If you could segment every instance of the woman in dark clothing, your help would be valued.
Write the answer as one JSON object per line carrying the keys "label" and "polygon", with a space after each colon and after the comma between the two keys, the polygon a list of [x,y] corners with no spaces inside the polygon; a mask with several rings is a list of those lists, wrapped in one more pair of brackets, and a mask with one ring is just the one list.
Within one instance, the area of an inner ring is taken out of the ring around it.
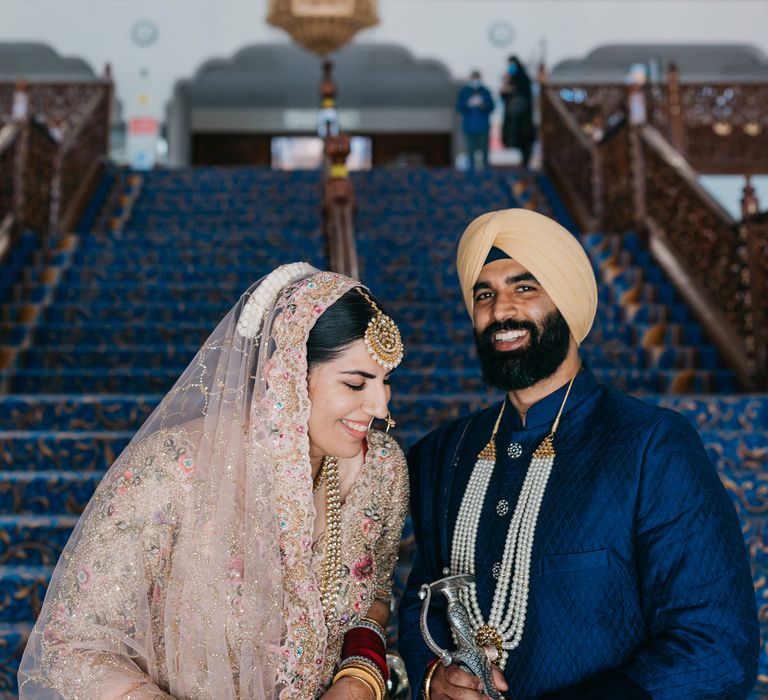
{"label": "woman in dark clothing", "polygon": [[518,148],[521,153],[523,166],[527,168],[536,134],[533,122],[531,81],[524,67],[515,55],[508,58],[508,67],[500,93],[504,104],[504,117],[502,135],[503,144],[507,148]]}

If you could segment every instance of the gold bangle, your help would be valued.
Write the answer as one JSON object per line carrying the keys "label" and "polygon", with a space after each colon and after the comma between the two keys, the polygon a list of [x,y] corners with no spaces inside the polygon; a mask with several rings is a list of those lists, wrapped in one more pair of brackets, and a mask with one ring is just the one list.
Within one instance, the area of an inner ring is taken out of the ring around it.
{"label": "gold bangle", "polygon": [[366,662],[354,660],[346,660],[342,664],[340,670],[352,669],[365,675],[381,694],[377,697],[382,698],[386,696],[386,685],[380,670],[373,662]]}
{"label": "gold bangle", "polygon": [[440,660],[435,659],[430,666],[425,677],[423,685],[423,695],[426,700],[430,700],[431,684],[432,678],[437,669],[440,664]]}
{"label": "gold bangle", "polygon": [[349,677],[357,680],[361,682],[370,690],[372,697],[375,700],[377,699],[377,695],[376,690],[366,679],[354,673],[344,673],[340,672],[336,674],[333,680],[333,685],[339,680],[344,677]]}

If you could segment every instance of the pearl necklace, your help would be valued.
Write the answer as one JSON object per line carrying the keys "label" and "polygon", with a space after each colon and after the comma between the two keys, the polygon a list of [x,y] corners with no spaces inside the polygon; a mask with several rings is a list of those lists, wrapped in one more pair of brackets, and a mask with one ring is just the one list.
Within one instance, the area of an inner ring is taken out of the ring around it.
{"label": "pearl necklace", "polygon": [[326,455],[323,459],[318,479],[320,485],[324,480],[326,484],[326,517],[327,529],[325,558],[322,578],[320,584],[320,594],[326,622],[332,621],[336,607],[336,603],[339,586],[339,576],[341,565],[341,507],[340,500],[338,458]]}
{"label": "pearl necklace", "polygon": [[[476,586],[473,582],[459,594],[468,613],[479,646],[495,648],[497,655],[496,662],[503,670],[509,653],[519,645],[523,636],[528,600],[531,556],[538,515],[556,454],[552,442],[575,377],[570,380],[564,398],[550,432],[533,453],[507,533],[501,566],[488,621],[484,621],[477,597]],[[451,574],[467,573],[474,575],[477,533],[487,490],[496,462],[496,436],[504,410],[503,403],[489,442],[479,454],[461,503],[454,531],[451,558]]]}

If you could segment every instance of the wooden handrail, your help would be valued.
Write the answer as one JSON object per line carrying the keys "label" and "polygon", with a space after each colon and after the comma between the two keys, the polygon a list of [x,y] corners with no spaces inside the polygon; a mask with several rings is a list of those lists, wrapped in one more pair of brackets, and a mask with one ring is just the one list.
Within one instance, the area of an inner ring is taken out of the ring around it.
{"label": "wooden handrail", "polygon": [[351,204],[332,202],[329,206],[328,216],[330,220],[330,225],[328,229],[329,239],[329,262],[332,270],[359,280],[359,269],[355,246],[355,239],[353,221],[353,208]]}
{"label": "wooden handrail", "polygon": [[21,135],[21,126],[17,123],[8,123],[1,126],[0,129],[0,156],[8,149],[12,147],[14,143]]}
{"label": "wooden handrail", "polygon": [[[764,137],[768,129],[768,82],[728,80],[682,81],[673,67],[669,67],[666,83],[647,83],[642,88],[647,103],[648,123],[658,129],[689,161],[699,172],[731,174],[768,173],[768,140]],[[572,114],[579,124],[588,125],[596,118],[608,124],[625,108],[625,85],[613,82],[577,80],[548,81],[549,86],[558,91],[568,91],[579,98],[569,102],[561,100],[563,107]]]}
{"label": "wooden handrail", "polygon": [[67,131],[61,143],[61,151],[66,152],[72,149],[83,130],[89,122],[90,118],[94,116],[97,110],[100,108],[105,97],[105,93],[97,93],[91,98],[83,109],[79,120],[72,128]]}
{"label": "wooden handrail", "polygon": [[20,229],[18,213],[21,194],[20,189],[20,183],[16,175],[16,164],[20,158],[20,153],[23,130],[18,123],[9,123],[0,128],[0,264],[9,252],[16,242]]}
{"label": "wooden handrail", "polygon": [[658,130],[649,125],[644,125],[641,130],[642,135],[647,144],[653,148],[669,167],[674,169],[678,175],[685,183],[686,187],[693,191],[701,205],[705,207],[725,226],[731,227],[735,226],[736,222],[725,209],[699,182],[697,173],[683,156],[664,138]]}
{"label": "wooden handrail", "polygon": [[554,90],[545,85],[540,94],[542,121],[540,131],[546,169],[564,194],[581,230],[594,230],[599,228],[602,215],[602,186],[599,156],[595,143],[586,136],[576,120],[563,105]]}
{"label": "wooden handrail", "polygon": [[754,313],[748,257],[737,223],[709,193],[701,187],[691,166],[656,129],[647,125],[639,129],[640,144],[643,152],[644,225],[647,229],[650,250],[689,305],[711,339],[736,374],[741,385],[746,388],[756,388],[760,371],[755,353],[755,332]]}
{"label": "wooden handrail", "polygon": [[350,138],[343,134],[332,135],[328,133],[325,139],[326,166],[323,185],[323,213],[329,251],[329,261],[332,270],[359,280],[359,268],[356,247],[353,212],[355,203],[354,189],[345,163],[350,151]]}
{"label": "wooden handrail", "polygon": [[[669,141],[668,125],[652,105],[646,110],[649,117],[662,120],[665,132],[649,124],[634,125],[617,117],[630,113],[618,100],[617,86],[611,86],[604,95],[610,104],[612,128],[606,136],[590,146],[590,158],[585,157],[585,138],[576,116],[580,112],[590,126],[601,125],[603,117],[594,115],[597,92],[574,92],[574,110],[569,109],[550,85],[542,91],[542,127],[547,172],[553,176],[583,231],[600,224],[615,232],[632,228],[647,236],[651,252],[692,310],[744,388],[768,388],[768,252],[768,222],[752,218],[739,225],[700,183],[695,168]],[[591,188],[573,186],[580,174],[576,165],[590,171]],[[553,134],[565,135],[551,149]]]}
{"label": "wooden handrail", "polygon": [[[26,115],[14,123],[19,139],[18,153],[13,165],[15,198],[13,209],[17,228],[25,226],[39,232],[44,253],[52,248],[61,232],[70,230],[75,224],[99,176],[108,147],[109,115],[112,85],[110,79],[98,81],[64,83],[0,84],[0,102],[11,104],[14,90],[22,90],[28,94]],[[3,144],[9,140],[8,131],[4,129]]]}

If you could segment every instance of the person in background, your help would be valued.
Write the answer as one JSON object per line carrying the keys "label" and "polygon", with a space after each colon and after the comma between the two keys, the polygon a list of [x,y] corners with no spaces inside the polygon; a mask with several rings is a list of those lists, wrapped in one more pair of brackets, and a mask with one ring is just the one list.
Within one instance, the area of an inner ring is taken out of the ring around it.
{"label": "person in background", "polygon": [[533,121],[532,83],[525,68],[516,56],[512,55],[508,60],[507,72],[504,76],[502,87],[500,92],[504,107],[504,116],[502,130],[502,141],[505,147],[519,149],[523,166],[527,168],[530,160],[532,148],[536,137],[536,131]]}
{"label": "person in background", "polygon": [[462,87],[458,94],[456,106],[457,111],[462,115],[462,128],[465,136],[470,170],[479,172],[488,165],[488,147],[490,124],[489,116],[494,108],[493,98],[489,90],[482,82],[480,72],[475,70],[471,73],[469,83]]}

